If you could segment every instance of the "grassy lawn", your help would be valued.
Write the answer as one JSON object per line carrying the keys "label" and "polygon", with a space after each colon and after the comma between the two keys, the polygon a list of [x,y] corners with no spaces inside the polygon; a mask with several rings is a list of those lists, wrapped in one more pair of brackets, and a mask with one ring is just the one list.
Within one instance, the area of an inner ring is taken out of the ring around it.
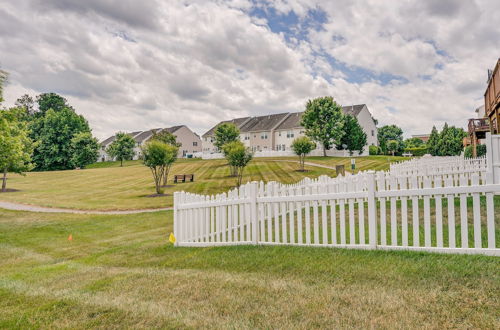
{"label": "grassy lawn", "polygon": [[[0,328],[64,327],[69,328],[102,327],[233,328],[315,328],[414,328],[499,328],[500,259],[491,257],[394,252],[344,250],[323,248],[278,247],[175,248],[167,243],[167,235],[172,229],[172,213],[168,212],[122,216],[42,214],[1,210],[0,215]],[[71,232],[74,241],[66,240]]]}
{"label": "grassy lawn", "polygon": [[[84,170],[57,171],[51,172],[31,172],[25,176],[9,175],[8,187],[20,190],[16,192],[0,194],[0,200],[43,206],[93,210],[116,210],[158,208],[171,206],[173,201],[172,193],[177,190],[184,190],[195,193],[210,194],[224,192],[235,186],[236,179],[229,176],[229,170],[224,160],[181,159],[173,166],[169,183],[173,186],[165,188],[165,192],[171,196],[153,198],[147,197],[155,192],[151,172],[139,161],[125,162],[123,167],[119,167],[119,162],[96,163]],[[282,160],[298,160],[295,158],[275,159],[256,159],[250,163],[244,174],[243,182],[256,180],[271,181],[278,181],[286,183],[294,183],[305,177],[316,177],[323,174],[334,176],[336,171],[328,169],[306,165],[307,173],[297,172],[298,164]],[[369,169],[387,169],[390,162],[401,157],[372,156],[357,159],[357,168],[362,170]],[[350,167],[349,158],[327,157],[310,157],[307,161],[334,167],[340,163]],[[190,174],[195,173],[195,182],[173,185],[173,174]]]}
{"label": "grassy lawn", "polygon": [[[83,209],[114,210],[156,208],[171,206],[173,201],[172,193],[177,190],[184,190],[197,193],[212,194],[226,191],[235,186],[236,181],[235,177],[229,177],[229,170],[224,160],[181,160],[172,167],[170,179],[171,187],[166,187],[165,192],[171,196],[161,197],[147,197],[155,192],[152,176],[148,168],[137,161],[126,162],[123,168],[116,163],[108,163],[96,164],[95,168],[80,170],[29,173],[24,177],[16,175],[11,175],[8,184],[10,188],[20,189],[18,192],[0,194],[0,200],[11,201],[43,206]],[[335,171],[318,167],[307,167],[307,173],[297,172],[297,164],[288,162],[270,161],[257,161],[252,161],[245,171],[243,182],[255,180],[276,181],[291,183],[301,180],[304,176],[316,177],[322,174],[335,175]],[[173,174],[190,174],[195,173],[195,183],[189,183],[173,184]]]}

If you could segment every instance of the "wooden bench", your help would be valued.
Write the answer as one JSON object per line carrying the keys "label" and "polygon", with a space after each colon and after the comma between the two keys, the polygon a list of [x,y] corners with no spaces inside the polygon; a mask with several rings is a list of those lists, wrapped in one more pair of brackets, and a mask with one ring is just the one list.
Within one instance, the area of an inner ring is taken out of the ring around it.
{"label": "wooden bench", "polygon": [[185,174],[181,175],[174,175],[174,183],[187,182],[194,182],[194,174]]}
{"label": "wooden bench", "polygon": [[402,156],[405,157],[411,157],[414,156],[410,153],[403,153]]}

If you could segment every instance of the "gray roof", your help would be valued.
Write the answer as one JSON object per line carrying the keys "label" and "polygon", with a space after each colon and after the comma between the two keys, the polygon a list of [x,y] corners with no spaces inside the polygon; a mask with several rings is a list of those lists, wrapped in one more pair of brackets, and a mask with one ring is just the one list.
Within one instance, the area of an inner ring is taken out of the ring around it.
{"label": "gray roof", "polygon": [[[173,133],[185,125],[178,125],[180,126],[175,126],[167,128],[158,128],[145,131],[139,131],[128,133],[127,134],[134,138],[135,141],[140,144],[141,143],[147,140],[152,136],[154,131],[158,132],[164,129],[171,133]],[[101,146],[106,146],[113,142],[116,138],[116,134],[101,142]]]}
{"label": "gray roof", "polygon": [[[289,129],[298,128],[302,127],[301,122],[303,112],[298,112],[292,113],[275,129],[277,130],[282,130]],[[351,115],[357,117],[365,105],[364,103],[359,105],[347,106],[342,107],[342,110],[345,115]]]}
{"label": "gray roof", "polygon": [[301,121],[303,112],[297,112],[295,113],[291,113],[277,128],[276,126],[276,130],[280,130],[298,128],[303,126],[300,125]]}
{"label": "gray roof", "polygon": [[243,118],[238,118],[230,120],[223,121],[219,123],[213,127],[208,131],[202,135],[204,137],[213,135],[216,128],[220,125],[224,123],[231,123],[235,125],[236,127],[240,128],[240,126],[246,122],[250,117],[241,117]]}
{"label": "gray roof", "polygon": [[285,119],[285,117],[290,113],[280,113],[282,114],[277,114],[255,117],[251,118],[250,120],[243,125],[240,129],[241,132],[249,132],[268,131],[272,129],[278,125],[281,121]]}
{"label": "gray roof", "polygon": [[343,106],[342,109],[345,115],[351,115],[355,117],[357,117],[361,111],[365,106],[365,104],[359,104],[361,105]]}

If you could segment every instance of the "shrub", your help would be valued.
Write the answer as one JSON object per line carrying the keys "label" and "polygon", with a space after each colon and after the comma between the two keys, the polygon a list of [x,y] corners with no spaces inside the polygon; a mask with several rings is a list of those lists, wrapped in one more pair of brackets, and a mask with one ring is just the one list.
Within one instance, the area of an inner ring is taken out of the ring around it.
{"label": "shrub", "polygon": [[[477,145],[476,149],[477,155],[477,157],[480,157],[485,155],[486,153],[486,145]],[[472,158],[473,156],[472,150],[472,146],[469,146],[465,148],[464,155],[467,158]]]}
{"label": "shrub", "polygon": [[428,153],[428,151],[426,147],[418,147],[414,148],[408,148],[404,149],[404,152],[407,153],[411,153],[412,155],[417,157],[422,156]]}
{"label": "shrub", "polygon": [[369,147],[369,155],[378,155],[380,150],[380,148],[378,146],[372,145],[370,146]]}

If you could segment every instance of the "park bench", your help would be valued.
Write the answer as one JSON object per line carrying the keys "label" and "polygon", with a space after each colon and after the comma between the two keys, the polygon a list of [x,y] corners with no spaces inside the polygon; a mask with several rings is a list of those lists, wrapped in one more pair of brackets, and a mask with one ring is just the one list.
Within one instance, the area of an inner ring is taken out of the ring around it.
{"label": "park bench", "polygon": [[405,157],[411,157],[414,156],[410,153],[403,153],[402,156]]}
{"label": "park bench", "polygon": [[185,182],[194,182],[194,174],[185,174],[181,175],[174,175],[174,183]]}

